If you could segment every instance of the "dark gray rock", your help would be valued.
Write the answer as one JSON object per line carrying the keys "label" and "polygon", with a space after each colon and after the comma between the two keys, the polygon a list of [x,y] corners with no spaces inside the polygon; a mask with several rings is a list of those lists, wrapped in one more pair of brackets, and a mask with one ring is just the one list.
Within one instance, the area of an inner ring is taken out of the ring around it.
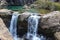
{"label": "dark gray rock", "polygon": [[7,0],[8,4],[11,5],[21,5],[30,4],[34,2],[35,1],[37,0]]}

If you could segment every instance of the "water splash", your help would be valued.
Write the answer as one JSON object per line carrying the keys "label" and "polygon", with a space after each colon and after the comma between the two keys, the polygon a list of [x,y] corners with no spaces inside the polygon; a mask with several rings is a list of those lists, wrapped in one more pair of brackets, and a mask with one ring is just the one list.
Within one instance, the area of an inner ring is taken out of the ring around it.
{"label": "water splash", "polygon": [[12,16],[11,23],[10,24],[10,28],[9,29],[14,39],[15,40],[17,40],[17,31],[16,33],[17,27],[16,29],[17,24],[17,20],[19,15],[18,16],[17,12],[14,12]]}

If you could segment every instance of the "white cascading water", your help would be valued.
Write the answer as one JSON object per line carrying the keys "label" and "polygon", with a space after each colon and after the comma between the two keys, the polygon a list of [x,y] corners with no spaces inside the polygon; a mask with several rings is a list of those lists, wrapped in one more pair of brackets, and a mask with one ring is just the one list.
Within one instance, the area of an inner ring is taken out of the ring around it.
{"label": "white cascading water", "polygon": [[20,16],[16,13],[18,12],[14,12],[12,16],[12,17],[9,29],[12,35],[14,40],[17,40],[17,26],[16,28],[17,24],[18,16]]}
{"label": "white cascading water", "polygon": [[37,37],[37,31],[38,25],[38,21],[40,17],[36,15],[34,15],[32,14],[28,19],[28,29],[27,38],[30,40],[39,40],[41,39]]}
{"label": "white cascading water", "polygon": [[38,21],[40,18],[40,16],[35,15],[37,14],[32,14],[28,19],[28,27],[27,38],[29,40],[44,40],[43,36],[39,37],[37,36],[38,34],[37,33],[38,25]]}

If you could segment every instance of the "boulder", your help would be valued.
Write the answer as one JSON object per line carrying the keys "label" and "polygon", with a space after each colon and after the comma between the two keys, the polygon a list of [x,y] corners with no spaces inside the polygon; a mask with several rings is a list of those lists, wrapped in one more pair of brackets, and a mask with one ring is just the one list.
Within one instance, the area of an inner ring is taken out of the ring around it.
{"label": "boulder", "polygon": [[6,0],[0,0],[0,9],[5,8],[7,7],[7,3]]}
{"label": "boulder", "polygon": [[0,9],[0,15],[12,15],[13,11],[6,9]]}
{"label": "boulder", "polygon": [[55,40],[60,40],[60,32],[57,32],[54,34],[57,39]]}
{"label": "boulder", "polygon": [[[40,20],[39,27],[42,28],[42,30],[43,30],[44,34],[46,34],[46,35],[51,35],[52,38],[54,36],[57,40],[60,40],[60,12],[59,11],[54,11],[47,14],[46,15],[42,16],[41,20]],[[54,35],[52,36],[52,35]]]}
{"label": "boulder", "polygon": [[29,17],[31,14],[30,12],[25,12],[20,15],[20,20],[22,21]]}
{"label": "boulder", "polygon": [[55,11],[50,13],[49,13],[43,16],[42,15],[41,22],[41,27],[44,28],[56,28],[57,26],[57,29],[60,25],[60,12],[59,11]]}
{"label": "boulder", "polygon": [[6,27],[6,26],[1,18],[0,19],[0,40],[13,40],[13,39],[10,33]]}

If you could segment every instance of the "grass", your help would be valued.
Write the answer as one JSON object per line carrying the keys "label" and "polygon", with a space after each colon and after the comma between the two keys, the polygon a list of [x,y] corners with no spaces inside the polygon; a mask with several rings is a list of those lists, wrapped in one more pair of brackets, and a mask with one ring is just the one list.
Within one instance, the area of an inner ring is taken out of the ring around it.
{"label": "grass", "polygon": [[50,10],[42,9],[38,9],[38,12],[42,14],[46,14],[50,12]]}
{"label": "grass", "polygon": [[54,4],[56,8],[55,9],[59,11],[60,11],[60,3],[54,3]]}

